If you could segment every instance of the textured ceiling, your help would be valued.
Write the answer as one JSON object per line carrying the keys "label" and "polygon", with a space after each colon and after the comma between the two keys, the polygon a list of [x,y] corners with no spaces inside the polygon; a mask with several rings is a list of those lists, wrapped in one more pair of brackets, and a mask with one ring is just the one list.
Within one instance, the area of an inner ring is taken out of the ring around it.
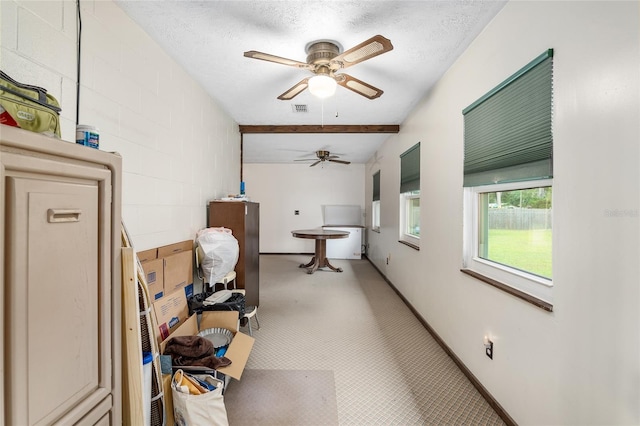
{"label": "textured ceiling", "polygon": [[[116,0],[120,7],[194,77],[215,100],[241,125],[347,125],[400,124],[434,84],[504,5],[505,1],[459,0],[435,1],[167,1]],[[335,95],[323,102],[304,91],[290,101],[277,100],[278,96],[312,73],[292,67],[243,57],[243,51],[255,50],[306,63],[305,46],[310,42],[323,39],[335,40],[346,50],[377,34],[390,39],[394,47],[391,51],[350,67],[348,74],[385,91],[379,99],[369,100],[339,86]],[[358,163],[366,162],[387,138],[389,134],[244,134],[244,162],[289,162],[312,155],[319,148],[339,153],[342,159]],[[294,112],[293,105],[307,105],[308,113]]]}

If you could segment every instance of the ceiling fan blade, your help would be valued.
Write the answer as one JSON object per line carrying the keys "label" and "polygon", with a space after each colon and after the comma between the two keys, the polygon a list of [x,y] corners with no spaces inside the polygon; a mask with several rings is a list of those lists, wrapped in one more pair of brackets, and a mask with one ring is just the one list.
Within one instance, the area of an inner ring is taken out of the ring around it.
{"label": "ceiling fan blade", "polygon": [[347,161],[332,159],[328,159],[327,161],[339,163],[344,164],[351,164],[349,163],[351,162]]}
{"label": "ceiling fan blade", "polygon": [[380,97],[383,93],[383,91],[371,85],[353,77],[349,75],[340,73],[336,75],[336,80],[339,85],[348,89],[369,99],[374,99]]}
{"label": "ceiling fan blade", "polygon": [[312,66],[306,63],[273,55],[265,53],[251,50],[251,51],[244,52],[244,56],[250,58],[262,60],[299,68],[312,70],[314,68]]}
{"label": "ceiling fan blade", "polygon": [[284,100],[289,100],[293,98],[303,91],[308,87],[308,82],[309,78],[305,78],[279,96],[277,99]]}
{"label": "ceiling fan blade", "polygon": [[342,68],[346,68],[392,50],[393,46],[390,41],[390,40],[380,35],[377,35],[367,40],[335,57],[331,61],[332,69],[336,70]]}
{"label": "ceiling fan blade", "polygon": [[310,167],[316,166],[318,164],[322,162],[321,160],[317,160],[317,161],[310,165]]}

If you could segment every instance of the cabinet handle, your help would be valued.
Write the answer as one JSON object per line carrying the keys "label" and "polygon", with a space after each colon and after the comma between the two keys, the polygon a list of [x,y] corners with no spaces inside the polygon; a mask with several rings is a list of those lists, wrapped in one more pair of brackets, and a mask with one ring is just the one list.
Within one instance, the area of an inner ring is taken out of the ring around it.
{"label": "cabinet handle", "polygon": [[48,209],[47,215],[49,223],[74,222],[79,222],[79,217],[82,212],[80,209]]}

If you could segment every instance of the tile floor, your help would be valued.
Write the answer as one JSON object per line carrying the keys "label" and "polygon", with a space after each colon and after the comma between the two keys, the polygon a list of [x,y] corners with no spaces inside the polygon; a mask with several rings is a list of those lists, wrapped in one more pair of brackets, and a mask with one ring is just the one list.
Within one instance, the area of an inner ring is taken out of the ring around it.
{"label": "tile floor", "polygon": [[334,370],[339,425],[502,425],[501,419],[367,260],[332,260],[333,264],[344,269],[342,273],[322,271],[309,275],[297,266],[310,260],[307,255],[261,255],[259,321],[262,328],[254,330],[255,344],[246,369]]}

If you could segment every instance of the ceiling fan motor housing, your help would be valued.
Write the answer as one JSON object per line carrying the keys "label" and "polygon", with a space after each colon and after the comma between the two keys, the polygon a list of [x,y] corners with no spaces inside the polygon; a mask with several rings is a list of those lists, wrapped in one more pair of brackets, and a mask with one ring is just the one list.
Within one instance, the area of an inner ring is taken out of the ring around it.
{"label": "ceiling fan motor housing", "polygon": [[334,42],[330,41],[318,41],[307,44],[306,51],[308,54],[307,59],[307,63],[316,66],[316,72],[319,74],[329,74],[329,66],[331,60],[340,54],[340,46]]}
{"label": "ceiling fan motor housing", "polygon": [[323,161],[329,157],[330,156],[330,152],[325,150],[318,150],[316,153],[317,157]]}

